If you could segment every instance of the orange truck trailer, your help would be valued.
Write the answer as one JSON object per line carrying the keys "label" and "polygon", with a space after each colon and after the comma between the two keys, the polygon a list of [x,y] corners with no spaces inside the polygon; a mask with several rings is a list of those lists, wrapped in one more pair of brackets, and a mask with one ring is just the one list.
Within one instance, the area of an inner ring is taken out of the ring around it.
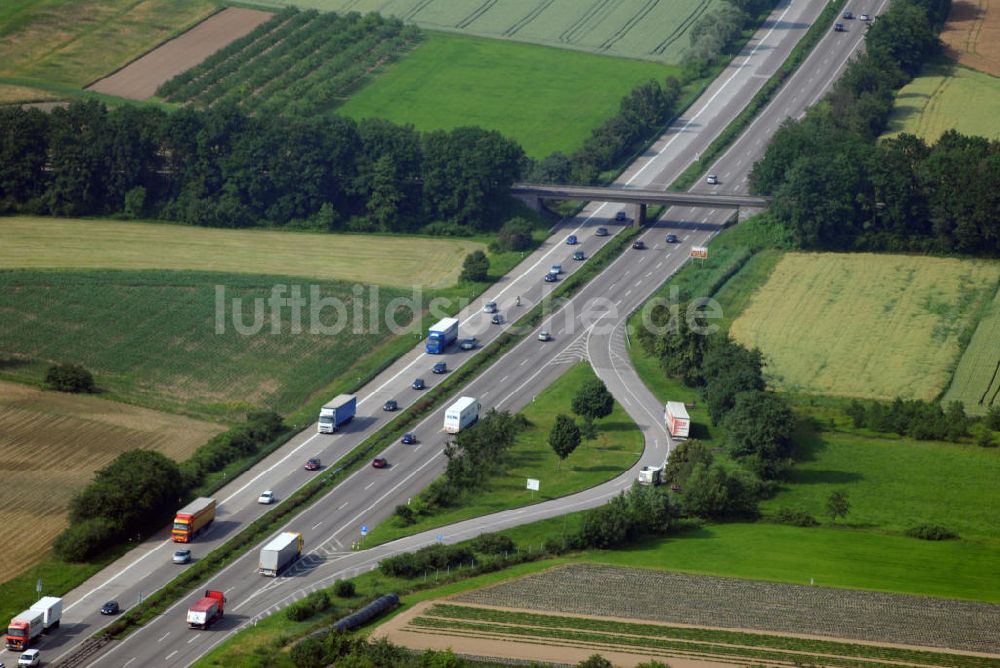
{"label": "orange truck trailer", "polygon": [[174,542],[191,542],[201,530],[210,524],[215,519],[216,505],[215,499],[203,497],[193,501],[178,511],[175,518],[172,531],[172,538]]}
{"label": "orange truck trailer", "polygon": [[223,617],[225,600],[223,592],[215,590],[207,590],[204,597],[195,602],[188,610],[186,617],[189,628],[207,629],[213,622]]}

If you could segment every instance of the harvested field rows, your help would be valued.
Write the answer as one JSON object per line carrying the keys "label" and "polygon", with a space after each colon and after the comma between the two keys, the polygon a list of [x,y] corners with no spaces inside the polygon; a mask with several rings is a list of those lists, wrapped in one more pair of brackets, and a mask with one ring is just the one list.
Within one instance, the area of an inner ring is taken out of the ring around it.
{"label": "harvested field rows", "polygon": [[948,20],[940,36],[945,45],[947,54],[963,65],[994,76],[1000,76],[1000,6],[990,0],[956,0],[952,5]]}
{"label": "harvested field rows", "polygon": [[602,0],[587,3],[576,0],[507,0],[503,2],[476,0],[457,2],[453,0],[291,0],[286,3],[323,10],[373,12],[396,16],[428,29],[454,31],[472,35],[514,40],[625,57],[647,59],[676,64],[689,44],[688,29],[715,4],[715,0]]}
{"label": "harvested field rows", "polygon": [[94,83],[88,90],[139,100],[151,97],[159,86],[173,77],[195,66],[220,49],[250,32],[259,25],[269,20],[273,15],[267,12],[234,7],[230,7],[212,16],[192,29],[158,47],[122,69]]}
{"label": "harvested field rows", "polygon": [[981,320],[957,367],[950,386],[944,397],[945,401],[959,400],[963,402],[967,411],[972,414],[985,414],[992,406],[1000,406],[1000,290]]}
{"label": "harvested field rows", "polygon": [[1000,654],[1000,606],[943,599],[793,585],[582,564],[563,567],[459,595],[453,599],[457,602],[587,615],[598,615],[720,628],[760,630],[781,633],[798,633],[847,639]]}
{"label": "harvested field rows", "polygon": [[993,299],[1000,276],[1000,262],[870,254],[826,254],[787,253],[777,265],[766,284],[751,299],[748,307],[732,324],[730,332],[739,343],[762,349],[772,381],[786,390],[841,396],[886,399],[900,397],[933,400],[947,387],[961,354],[961,341],[975,323],[975,315],[985,302]]}
{"label": "harvested field rows", "polygon": [[223,427],[218,425],[91,397],[48,392],[0,381],[0,469],[4,483],[0,490],[0,524],[9,527],[31,527],[31,531],[16,532],[16,540],[8,540],[0,556],[0,571],[6,579],[18,574],[46,555],[52,540],[66,526],[66,514],[70,499],[89,482],[94,471],[106,465],[120,453],[132,449],[152,449],[178,460],[184,459]]}

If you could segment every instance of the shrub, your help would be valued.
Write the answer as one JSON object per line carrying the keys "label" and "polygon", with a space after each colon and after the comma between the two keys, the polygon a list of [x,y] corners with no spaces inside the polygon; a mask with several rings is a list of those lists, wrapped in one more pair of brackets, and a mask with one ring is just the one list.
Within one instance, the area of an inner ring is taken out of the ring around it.
{"label": "shrub", "polygon": [[312,593],[300,601],[288,607],[285,612],[286,617],[291,621],[303,621],[329,609],[331,605],[330,599],[326,592],[321,590]]}
{"label": "shrub", "polygon": [[338,580],[334,586],[334,594],[341,598],[351,598],[355,596],[356,592],[356,588],[354,582],[350,580]]}
{"label": "shrub", "polygon": [[435,544],[411,553],[405,553],[385,559],[380,563],[379,568],[383,574],[395,577],[412,578],[420,576],[429,571],[444,569],[472,563],[474,554],[468,547]]}
{"label": "shrub", "polygon": [[498,233],[496,244],[498,249],[502,251],[523,251],[529,249],[532,244],[531,224],[523,218],[517,217],[506,221]]}
{"label": "shrub", "polygon": [[810,514],[800,509],[782,508],[776,514],[774,518],[777,523],[801,527],[811,527],[818,526],[819,522]]}
{"label": "shrub", "polygon": [[497,554],[513,552],[516,547],[515,542],[508,536],[497,533],[483,533],[472,541],[472,549],[478,553],[495,555]]}
{"label": "shrub", "polygon": [[111,521],[105,518],[94,518],[79,522],[73,523],[57,537],[54,543],[54,549],[57,556],[64,561],[73,562],[83,562],[98,554],[110,544],[119,537],[118,529]]}
{"label": "shrub", "polygon": [[71,393],[88,393],[94,391],[94,382],[93,375],[81,365],[68,363],[52,365],[47,371],[45,379],[45,386],[50,389]]}
{"label": "shrub", "polygon": [[463,268],[460,276],[461,280],[475,282],[484,282],[490,280],[488,275],[490,263],[487,257],[481,250],[477,250],[467,255],[463,263]]}
{"label": "shrub", "polygon": [[401,504],[396,506],[394,513],[404,526],[410,526],[416,522],[416,514],[410,506],[405,504]]}
{"label": "shrub", "polygon": [[327,664],[325,649],[321,640],[312,636],[307,636],[293,646],[290,652],[290,657],[292,661],[297,668],[319,668]]}
{"label": "shrub", "polygon": [[953,540],[960,537],[955,533],[943,526],[930,524],[919,524],[907,530],[905,533],[908,537],[924,540],[932,541]]}

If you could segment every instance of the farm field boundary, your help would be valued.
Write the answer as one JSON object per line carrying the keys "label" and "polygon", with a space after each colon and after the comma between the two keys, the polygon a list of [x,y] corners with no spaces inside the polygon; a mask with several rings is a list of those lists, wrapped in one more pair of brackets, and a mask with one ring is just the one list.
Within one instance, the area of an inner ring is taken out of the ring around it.
{"label": "farm field boundary", "polygon": [[87,90],[138,100],[143,100],[152,96],[159,85],[176,75],[195,66],[216,51],[248,33],[271,18],[271,13],[257,10],[235,7],[228,7],[211,16],[177,37],[168,41],[123,67],[87,86]]}
{"label": "farm field boundary", "polygon": [[[537,611],[606,616],[668,623],[785,633],[789,632],[866,641],[1000,654],[1000,605],[865,591],[814,587],[591,564],[573,564],[454,596],[453,602],[532,609]],[[664,593],[669,591],[671,606],[662,605]]]}
{"label": "farm field boundary", "polygon": [[554,651],[580,655],[581,660],[596,650],[602,654],[631,654],[631,661],[618,661],[616,665],[632,665],[651,656],[727,662],[740,661],[764,661],[781,665],[886,666],[901,662],[912,665],[982,668],[1000,665],[1000,660],[981,656],[949,654],[906,647],[847,643],[806,635],[783,636],[733,630],[644,622],[635,619],[598,616],[578,616],[559,613],[542,614],[524,609],[425,601],[378,628],[374,634],[416,649],[434,648],[442,638],[454,642],[461,653],[491,654],[491,650],[499,650],[504,658],[540,658],[536,651],[548,655]]}
{"label": "farm field boundary", "polygon": [[0,489],[0,523],[9,527],[31,527],[30,531],[19,532],[0,554],[0,572],[7,581],[47,556],[53,539],[66,527],[70,500],[90,482],[94,472],[110,463],[117,455],[132,449],[151,449],[179,461],[184,460],[208,439],[225,429],[221,425],[114,402],[99,397],[48,392],[0,380],[0,452],[4,453],[0,467],[5,483]]}
{"label": "farm field boundary", "polygon": [[156,45],[184,32],[218,10],[218,4],[212,0],[39,0],[34,2],[13,2],[0,4],[0,77],[22,79],[27,86],[32,81],[66,85],[77,90],[128,63]]}
{"label": "farm field boundary", "polygon": [[283,0],[282,4],[328,11],[376,11],[397,17],[425,28],[507,40],[524,42],[609,55],[679,64],[684,51],[689,45],[689,30],[700,17],[717,6],[716,0],[680,0],[668,3],[645,0],[626,0],[618,2],[587,3],[576,0],[534,0],[530,2],[456,2],[449,0]]}
{"label": "farm field boundary", "polygon": [[960,360],[944,398],[945,402],[957,400],[962,401],[968,413],[983,415],[992,407],[1000,405],[1000,324],[1000,288],[990,304],[989,304]]}
{"label": "farm field boundary", "polygon": [[935,143],[946,130],[954,129],[964,134],[987,137],[994,140],[1000,138],[1000,129],[994,110],[1000,108],[1000,78],[948,62],[938,62],[924,67],[920,75],[901,89],[896,95],[886,134],[891,137],[905,132],[919,136],[929,143]]}
{"label": "farm field boundary", "polygon": [[883,399],[899,396],[933,401],[946,389],[962,352],[962,344],[974,327],[980,307],[994,296],[1000,276],[1000,262],[874,254],[786,253],[774,269],[767,283],[751,298],[748,306],[730,327],[733,338],[748,347],[759,347],[764,353],[773,382],[783,389],[811,394]]}

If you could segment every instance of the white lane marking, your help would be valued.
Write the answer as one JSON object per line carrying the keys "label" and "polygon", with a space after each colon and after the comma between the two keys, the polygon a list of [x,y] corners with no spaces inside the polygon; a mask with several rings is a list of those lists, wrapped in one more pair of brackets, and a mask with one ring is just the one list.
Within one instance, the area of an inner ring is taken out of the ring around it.
{"label": "white lane marking", "polygon": [[526,359],[525,359],[521,362],[520,366],[522,366],[526,364],[530,361],[527,357]]}
{"label": "white lane marking", "polygon": [[375,481],[373,481],[363,488],[366,491],[370,488],[375,484]]}
{"label": "white lane marking", "polygon": [[178,650],[175,650],[169,654],[165,657],[165,660],[168,661],[175,655],[178,653]]}
{"label": "white lane marking", "polygon": [[161,642],[170,635],[171,632],[168,631],[166,634],[159,638],[157,642]]}
{"label": "white lane marking", "polygon": [[337,511],[339,511],[348,506],[350,502],[346,502],[337,508]]}
{"label": "white lane marking", "polygon": [[187,644],[190,644],[203,637],[202,634],[194,634],[187,642]]}
{"label": "white lane marking", "polygon": [[[734,72],[719,89],[712,96],[697,113],[688,120],[664,146],[662,150],[653,157],[627,181],[626,185],[630,184],[652,164],[656,161],[656,158],[664,154],[671,143],[677,138],[686,134],[687,129],[708,109],[715,109],[713,102],[726,89],[736,76],[740,74],[745,64],[735,68]],[[779,26],[784,24],[785,15],[791,10],[794,3],[789,3],[789,5],[769,30],[754,47],[744,62],[749,63],[756,53],[764,44],[770,36]]]}
{"label": "white lane marking", "polygon": [[124,665],[123,663],[123,668],[124,668],[136,660],[136,657],[132,657],[132,658],[128,660]]}
{"label": "white lane marking", "polygon": [[500,381],[500,384],[502,384],[507,380],[508,376],[504,376]]}
{"label": "white lane marking", "polygon": [[318,527],[324,522],[321,521],[312,526],[312,530],[314,530]]}
{"label": "white lane marking", "polygon": [[624,295],[624,297],[628,297],[632,292],[632,289],[629,289]]}
{"label": "white lane marking", "polygon": [[622,299],[620,299],[615,302],[615,306],[620,306]]}
{"label": "white lane marking", "polygon": [[[640,280],[641,281],[637,281],[634,285],[634,287],[638,287],[641,285],[642,281]],[[648,273],[647,276],[649,275]]]}

